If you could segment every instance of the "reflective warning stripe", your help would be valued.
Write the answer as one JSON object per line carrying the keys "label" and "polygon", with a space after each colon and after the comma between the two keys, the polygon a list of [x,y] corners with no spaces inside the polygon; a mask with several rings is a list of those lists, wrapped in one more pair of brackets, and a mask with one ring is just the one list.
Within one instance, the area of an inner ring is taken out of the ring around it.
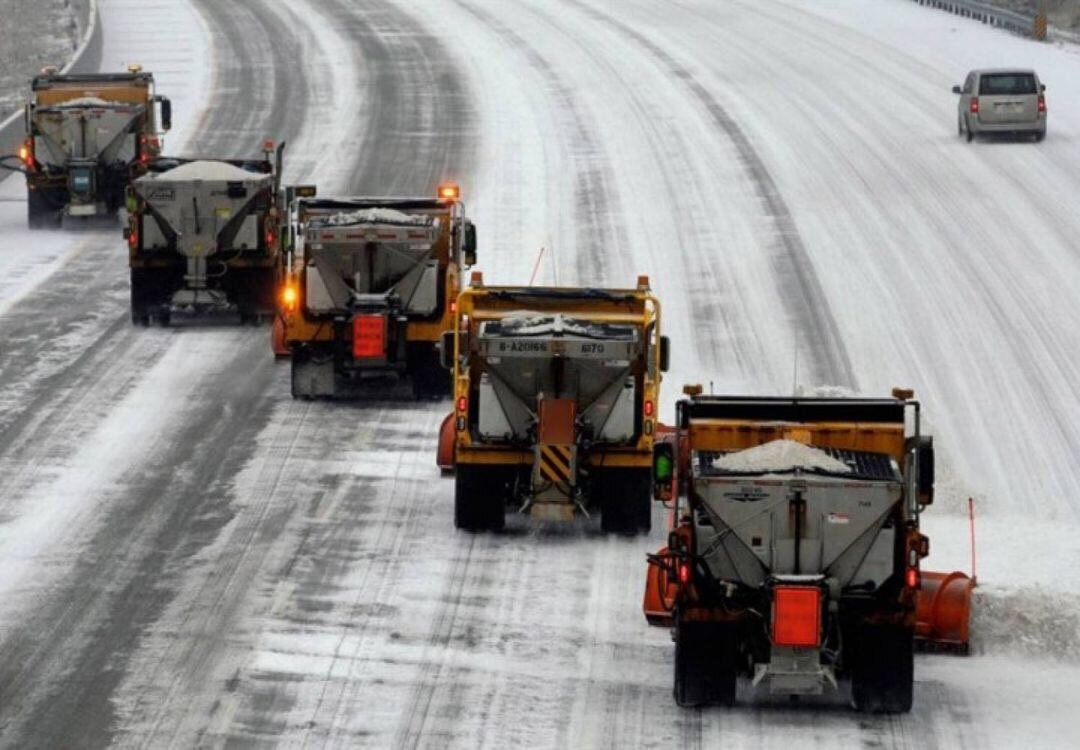
{"label": "reflective warning stripe", "polygon": [[561,446],[543,445],[540,451],[540,473],[543,478],[553,482],[560,482],[568,485],[572,484],[571,465],[571,448],[567,446]]}

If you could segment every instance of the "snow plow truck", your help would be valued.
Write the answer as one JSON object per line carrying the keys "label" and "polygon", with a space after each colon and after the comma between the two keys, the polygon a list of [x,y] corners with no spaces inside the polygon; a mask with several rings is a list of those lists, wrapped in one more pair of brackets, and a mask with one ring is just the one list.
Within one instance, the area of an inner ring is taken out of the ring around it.
{"label": "snow plow truck", "polygon": [[272,141],[265,142],[262,159],[159,159],[149,163],[149,172],[128,186],[126,202],[130,222],[123,232],[128,244],[131,281],[131,314],[134,324],[148,325],[153,318],[167,326],[174,312],[209,314],[237,311],[242,323],[272,318],[276,310],[275,290],[283,272],[278,207],[283,143],[275,149]]}
{"label": "snow plow truck", "polygon": [[[860,711],[890,713],[910,711],[913,697],[913,656],[922,573],[919,562],[929,553],[929,540],[919,531],[919,513],[933,501],[934,459],[932,439],[920,432],[920,409],[910,391],[894,390],[892,399],[820,398],[753,398],[702,396],[698,386],[678,403],[674,435],[654,449],[655,498],[672,503],[672,526],[666,547],[650,557],[644,608],[650,624],[672,626],[675,644],[674,697],[678,705],[734,704],[739,677],[771,695],[816,695],[838,688],[839,680],[850,680],[852,704]],[[954,611],[970,606],[970,585],[950,591]],[[929,586],[936,588],[944,577],[936,576]]]}
{"label": "snow plow truck", "polygon": [[280,317],[275,321],[274,352],[291,356],[291,390],[294,398],[347,398],[392,393],[395,384],[408,382],[416,398],[444,398],[450,391],[450,379],[441,365],[437,347],[442,333],[454,324],[452,308],[460,290],[460,269],[476,262],[476,228],[466,217],[457,184],[440,184],[435,197],[379,198],[319,198],[298,196],[290,209],[288,273],[279,296]]}
{"label": "snow plow truck", "polygon": [[471,285],[459,296],[453,330],[446,333],[441,346],[445,364],[453,373],[455,404],[440,433],[440,454],[452,455],[455,474],[455,526],[470,531],[503,529],[507,506],[537,519],[566,521],[599,511],[603,531],[632,534],[651,528],[651,465],[661,373],[667,369],[668,341],[660,335],[660,304],[650,291],[648,277],[639,277],[636,289],[485,287],[481,275],[474,272]]}
{"label": "snow plow truck", "polygon": [[161,154],[161,135],[171,127],[171,106],[169,100],[155,94],[153,75],[132,64],[125,73],[61,75],[49,67],[31,81],[32,100],[25,109],[26,138],[19,151],[28,190],[28,224],[31,229],[60,225],[66,217],[113,217],[124,203],[125,190],[131,181],[147,171],[149,163]]}

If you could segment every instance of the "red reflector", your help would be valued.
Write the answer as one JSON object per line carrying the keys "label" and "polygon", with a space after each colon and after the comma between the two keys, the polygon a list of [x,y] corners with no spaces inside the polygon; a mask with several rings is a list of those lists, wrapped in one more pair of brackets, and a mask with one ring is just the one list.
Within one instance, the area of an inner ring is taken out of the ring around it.
{"label": "red reflector", "polygon": [[975,114],[979,113],[979,101],[977,97],[973,97],[970,101],[969,108],[970,112]]}
{"label": "red reflector", "polygon": [[650,400],[646,400],[644,404],[644,413],[646,417],[652,417],[654,412],[654,402]]}
{"label": "red reflector", "polygon": [[906,573],[906,578],[905,582],[908,588],[913,589],[920,588],[921,584],[919,572],[917,568],[909,567]]}
{"label": "red reflector", "polygon": [[356,315],[353,320],[353,356],[357,358],[382,358],[385,354],[385,342],[386,332],[385,317],[381,315]]}
{"label": "red reflector", "polygon": [[685,562],[680,562],[677,567],[677,572],[679,583],[686,584],[690,581],[691,575],[691,567],[689,563]]}
{"label": "red reflector", "polygon": [[820,608],[821,595],[818,589],[805,586],[779,586],[774,589],[773,616],[773,641],[776,645],[799,647],[815,647],[819,646],[821,617]]}
{"label": "red reflector", "polygon": [[457,410],[460,412],[465,412],[467,407],[467,400],[465,396],[460,396],[457,401]]}

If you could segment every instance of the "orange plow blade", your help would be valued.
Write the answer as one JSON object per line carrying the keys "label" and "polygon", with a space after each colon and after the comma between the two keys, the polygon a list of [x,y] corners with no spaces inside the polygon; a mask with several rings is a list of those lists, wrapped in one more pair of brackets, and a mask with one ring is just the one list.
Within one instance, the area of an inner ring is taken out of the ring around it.
{"label": "orange plow blade", "polygon": [[[658,565],[651,564],[647,565],[647,578],[643,606],[645,617],[650,625],[664,627],[670,627],[674,625],[671,607],[676,597],[676,586],[668,580],[667,571]],[[664,547],[659,551],[658,556],[662,557],[668,552],[668,548]]]}
{"label": "orange plow blade", "polygon": [[454,416],[453,411],[444,418],[440,428],[436,460],[437,465],[443,472],[452,472],[455,466],[454,455],[455,431]]}
{"label": "orange plow blade", "polygon": [[942,573],[922,572],[917,607],[916,643],[923,650],[952,652],[967,655],[970,647],[969,634],[972,596],[975,580],[961,572]]}

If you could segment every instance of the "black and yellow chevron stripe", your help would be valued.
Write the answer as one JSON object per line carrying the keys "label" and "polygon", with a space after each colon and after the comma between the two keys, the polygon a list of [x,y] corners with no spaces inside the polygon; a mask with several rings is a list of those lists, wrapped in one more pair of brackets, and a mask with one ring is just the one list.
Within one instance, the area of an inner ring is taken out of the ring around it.
{"label": "black and yellow chevron stripe", "polygon": [[571,446],[559,445],[541,445],[540,450],[540,475],[546,480],[567,485],[572,485],[571,460],[572,455]]}

